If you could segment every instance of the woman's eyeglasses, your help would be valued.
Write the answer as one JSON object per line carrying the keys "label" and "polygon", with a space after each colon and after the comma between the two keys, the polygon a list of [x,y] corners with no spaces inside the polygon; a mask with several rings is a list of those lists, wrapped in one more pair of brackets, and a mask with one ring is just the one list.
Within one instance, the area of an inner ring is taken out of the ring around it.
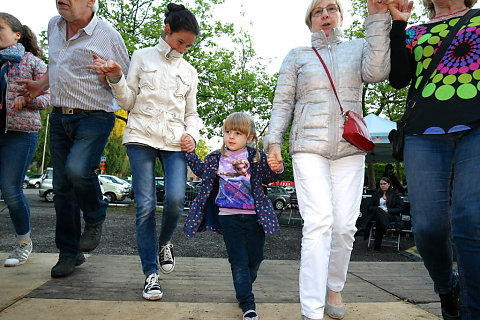
{"label": "woman's eyeglasses", "polygon": [[327,14],[333,14],[337,12],[338,12],[338,7],[336,4],[332,4],[325,7],[316,7],[312,12],[312,17],[318,17],[323,15],[323,11],[326,10],[327,12]]}

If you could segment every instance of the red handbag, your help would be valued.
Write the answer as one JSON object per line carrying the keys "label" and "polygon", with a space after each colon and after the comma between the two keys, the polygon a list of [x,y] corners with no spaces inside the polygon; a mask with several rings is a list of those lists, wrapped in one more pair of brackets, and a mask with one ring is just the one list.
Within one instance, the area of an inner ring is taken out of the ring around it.
{"label": "red handbag", "polygon": [[345,112],[342,107],[332,79],[328,70],[323,60],[316,49],[312,47],[315,52],[320,60],[327,74],[340,107],[341,113],[345,121],[344,126],[343,138],[358,148],[364,151],[369,151],[374,148],[374,144],[370,135],[366,124],[363,118],[352,110]]}

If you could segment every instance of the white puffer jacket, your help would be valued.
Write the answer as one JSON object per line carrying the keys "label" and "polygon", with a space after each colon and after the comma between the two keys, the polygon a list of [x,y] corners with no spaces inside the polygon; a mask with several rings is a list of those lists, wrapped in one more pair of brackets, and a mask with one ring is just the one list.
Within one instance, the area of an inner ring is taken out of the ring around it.
{"label": "white puffer jacket", "polygon": [[196,96],[198,81],[197,71],[181,57],[184,56],[173,49],[161,38],[159,42],[155,47],[146,48],[134,51],[126,80],[123,75],[118,83],[109,83],[115,98],[121,108],[130,111],[127,124],[124,131],[123,144],[134,143],[147,145],[160,150],[173,151],[180,151],[181,135],[188,132],[198,144],[199,133],[202,123],[197,112]]}
{"label": "white puffer jacket", "polygon": [[[298,47],[289,52],[280,69],[267,136],[263,139],[266,152],[273,145],[282,145],[284,134],[294,116],[290,134],[290,153],[309,153],[318,154],[329,159],[336,159],[347,156],[365,153],[342,138],[344,123],[337,100],[323,66],[311,47]],[[331,75],[344,110],[352,110],[362,115],[361,105],[363,82],[371,83],[386,80],[390,70],[390,57],[389,34],[391,23],[390,14],[373,14],[366,18],[366,38],[343,42],[340,29],[333,29],[327,38],[323,30],[312,34],[312,44],[322,57]]]}

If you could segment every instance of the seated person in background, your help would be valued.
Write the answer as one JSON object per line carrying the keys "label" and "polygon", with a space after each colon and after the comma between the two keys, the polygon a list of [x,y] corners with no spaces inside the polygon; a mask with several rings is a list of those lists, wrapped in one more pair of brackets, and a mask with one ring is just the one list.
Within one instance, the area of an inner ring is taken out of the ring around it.
{"label": "seated person in background", "polygon": [[397,191],[399,193],[403,195],[406,195],[406,191],[395,174],[394,171],[394,166],[390,163],[386,165],[385,170],[383,177],[390,179],[393,189]]}
{"label": "seated person in background", "polygon": [[386,177],[382,177],[380,180],[380,190],[372,196],[370,203],[369,213],[376,222],[376,229],[377,231],[375,235],[374,250],[380,251],[383,236],[388,230],[390,234],[389,222],[399,221],[400,214],[403,209],[403,202],[396,191],[392,187],[390,179]]}

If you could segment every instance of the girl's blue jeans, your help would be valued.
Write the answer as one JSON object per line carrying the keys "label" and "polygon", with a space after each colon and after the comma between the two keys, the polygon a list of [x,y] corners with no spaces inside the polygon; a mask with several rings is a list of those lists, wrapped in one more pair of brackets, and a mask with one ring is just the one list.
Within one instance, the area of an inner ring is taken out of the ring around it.
{"label": "girl's blue jeans", "polygon": [[3,198],[8,207],[12,223],[13,223],[17,239],[30,237],[30,209],[23,192],[23,186],[24,178],[33,156],[36,148],[38,133],[34,132],[9,131],[0,134],[0,187]]}
{"label": "girl's blue jeans", "polygon": [[219,221],[221,226],[229,260],[231,267],[233,281],[236,293],[236,298],[242,311],[255,310],[255,301],[252,289],[252,285],[256,279],[259,267],[264,258],[264,248],[265,234],[262,227],[258,222],[257,214],[239,214],[237,215],[219,215]]}
{"label": "girl's blue jeans", "polygon": [[406,136],[404,153],[405,167],[408,185],[408,197],[411,204],[414,237],[417,248],[432,279],[437,293],[447,293],[451,291],[457,280],[453,273],[452,238],[456,248],[458,269],[460,277],[461,297],[463,305],[463,319],[480,319],[480,273],[478,269],[480,265],[480,127],[470,131],[444,135],[428,135]]}
{"label": "girl's blue jeans", "polygon": [[[130,162],[132,174],[133,186],[136,202],[136,231],[137,247],[142,264],[142,268],[145,275],[149,275],[153,273],[158,273],[159,267],[157,256],[158,256],[158,243],[168,243],[172,238],[175,230],[184,207],[186,184],[187,166],[184,157],[184,152],[168,151],[163,151],[144,145],[135,145],[131,144],[127,146],[127,152]],[[165,192],[159,241],[157,242],[156,227],[156,220],[155,216],[157,201],[155,182],[155,165],[157,156],[160,159],[164,174]]]}

